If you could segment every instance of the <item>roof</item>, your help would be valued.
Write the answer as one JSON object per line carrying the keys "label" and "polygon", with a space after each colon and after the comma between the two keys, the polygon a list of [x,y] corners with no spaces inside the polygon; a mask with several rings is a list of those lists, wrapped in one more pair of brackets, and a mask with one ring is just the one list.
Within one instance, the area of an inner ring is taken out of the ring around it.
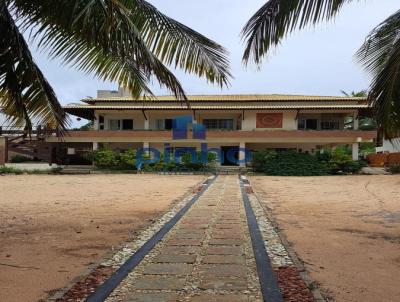
{"label": "roof", "polygon": [[327,110],[359,110],[368,109],[369,106],[366,98],[326,96],[279,95],[275,94],[267,95],[194,95],[188,96],[190,107],[188,107],[187,103],[176,99],[172,96],[161,96],[154,98],[145,98],[135,99],[127,97],[118,97],[87,99],[81,101],[87,104],[72,104],[64,107],[67,113],[84,118],[93,119],[95,110],[316,110],[320,109]]}
{"label": "roof", "polygon": [[[270,94],[239,94],[235,95],[188,95],[187,97],[190,102],[248,102],[283,101],[353,101],[365,102],[368,100],[363,97],[331,96],[318,96],[296,95]],[[172,94],[167,96],[143,97],[136,99],[129,97],[120,97],[98,98],[86,98],[81,101],[87,103],[106,102],[156,102],[180,102],[183,100],[177,100]]]}

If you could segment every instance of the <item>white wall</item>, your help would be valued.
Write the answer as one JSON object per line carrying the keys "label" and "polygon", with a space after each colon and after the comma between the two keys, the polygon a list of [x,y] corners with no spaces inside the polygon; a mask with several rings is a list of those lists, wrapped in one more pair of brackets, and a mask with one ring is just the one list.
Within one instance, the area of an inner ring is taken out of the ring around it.
{"label": "white wall", "polygon": [[398,138],[391,141],[389,140],[383,140],[383,146],[382,148],[383,152],[389,152],[391,153],[400,152],[400,138]]}

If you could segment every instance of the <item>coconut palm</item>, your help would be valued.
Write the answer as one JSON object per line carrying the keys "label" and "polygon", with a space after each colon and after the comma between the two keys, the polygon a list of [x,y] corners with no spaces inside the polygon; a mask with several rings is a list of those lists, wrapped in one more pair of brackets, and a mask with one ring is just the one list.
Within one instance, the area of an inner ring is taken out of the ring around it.
{"label": "coconut palm", "polygon": [[341,92],[344,96],[349,97],[364,97],[364,98],[368,96],[368,91],[366,90],[357,91],[356,93],[356,91],[352,91],[349,93],[343,90],[341,90]]}
{"label": "coconut palm", "polygon": [[[373,77],[368,96],[370,102],[374,109],[379,127],[383,129],[387,135],[392,136],[400,131],[400,10],[389,17],[375,28],[370,33],[356,55],[359,61]],[[249,21],[243,30],[243,36],[247,41],[243,59],[246,64],[252,59],[256,64],[260,64],[267,53],[281,42],[284,37],[296,30],[302,29],[309,25],[332,19],[345,5],[356,0],[269,0]]]}
{"label": "coconut palm", "polygon": [[[377,124],[375,118],[368,116],[359,116],[359,129],[364,130],[376,130],[377,128]],[[349,97],[360,97],[364,98],[368,96],[368,92],[367,90],[355,91],[348,93],[342,90],[341,91],[341,92],[344,96]],[[351,116],[346,119],[345,127],[348,128],[352,128],[353,126],[353,116]]]}
{"label": "coconut palm", "polygon": [[60,58],[63,63],[103,80],[116,82],[120,85],[129,89],[134,97],[145,95],[153,96],[149,85],[155,80],[168,89],[180,100],[186,100],[185,92],[177,79],[169,70],[166,65],[206,78],[210,82],[223,86],[227,84],[230,77],[227,53],[224,48],[193,30],[159,12],[155,7],[142,0],[61,0],[57,1],[43,0],[0,0],[0,107],[11,117],[11,121],[30,127],[32,119],[63,129],[67,124],[64,112],[52,88],[39,68],[35,63],[30,52],[28,42],[36,45],[38,49],[49,54],[49,58]]}

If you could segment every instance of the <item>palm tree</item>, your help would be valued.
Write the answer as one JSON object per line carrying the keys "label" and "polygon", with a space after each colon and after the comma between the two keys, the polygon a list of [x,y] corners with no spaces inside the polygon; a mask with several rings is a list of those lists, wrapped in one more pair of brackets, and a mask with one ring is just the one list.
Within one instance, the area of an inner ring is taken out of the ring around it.
{"label": "palm tree", "polygon": [[[376,130],[377,128],[377,124],[375,118],[368,116],[359,116],[359,129],[364,130]],[[367,90],[355,91],[348,93],[342,90],[341,92],[344,96],[349,97],[357,97],[364,98],[368,96],[368,92]],[[354,118],[355,117],[351,116],[346,120],[345,127],[352,128],[353,126]]]}
{"label": "palm tree", "polygon": [[[400,131],[400,10],[389,17],[375,28],[370,33],[356,55],[358,60],[373,77],[368,96],[369,102],[373,106],[378,126],[383,129],[387,136],[392,137]],[[345,5],[356,0],[269,0],[249,21],[244,28],[242,34],[247,41],[243,59],[246,64],[252,59],[256,64],[260,64],[271,48],[278,45],[282,39],[295,30],[302,29],[309,25],[332,19]]]}
{"label": "palm tree", "polygon": [[344,96],[349,97],[364,97],[364,98],[368,96],[368,92],[367,90],[363,90],[356,92],[357,91],[352,91],[349,93],[343,90],[341,90],[341,92]]}
{"label": "palm tree", "polygon": [[228,84],[230,76],[226,50],[216,43],[193,30],[159,12],[156,8],[143,0],[61,0],[57,1],[41,0],[0,0],[0,106],[14,124],[24,124],[27,128],[31,127],[32,119],[64,130],[67,125],[66,116],[52,88],[39,68],[35,63],[23,34],[29,35],[28,41],[36,44],[39,50],[47,52],[51,58],[60,58],[62,62],[86,73],[94,74],[97,78],[107,81],[113,81],[131,90],[133,96],[152,95],[149,85],[153,79],[169,90],[180,100],[187,100],[181,84],[165,65],[168,65],[205,78],[210,82],[223,86]]}

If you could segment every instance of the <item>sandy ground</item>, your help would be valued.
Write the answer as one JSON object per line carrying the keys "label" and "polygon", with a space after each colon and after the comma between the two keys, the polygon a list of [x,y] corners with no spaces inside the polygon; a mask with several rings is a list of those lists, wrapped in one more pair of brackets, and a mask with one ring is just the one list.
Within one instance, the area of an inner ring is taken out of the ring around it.
{"label": "sandy ground", "polygon": [[205,177],[198,176],[117,175],[60,176],[4,176],[0,177],[0,302],[36,301],[45,298],[53,290],[64,287],[68,282],[81,273],[90,265],[99,261],[115,246],[135,235],[135,231],[149,224],[176,201],[189,191]]}
{"label": "sandy ground", "polygon": [[400,301],[400,176],[367,176],[291,178],[277,177],[250,177],[250,179],[256,192],[272,209],[274,215],[288,240],[304,263],[312,278],[321,284],[323,291],[333,297],[335,301],[379,302]]}

